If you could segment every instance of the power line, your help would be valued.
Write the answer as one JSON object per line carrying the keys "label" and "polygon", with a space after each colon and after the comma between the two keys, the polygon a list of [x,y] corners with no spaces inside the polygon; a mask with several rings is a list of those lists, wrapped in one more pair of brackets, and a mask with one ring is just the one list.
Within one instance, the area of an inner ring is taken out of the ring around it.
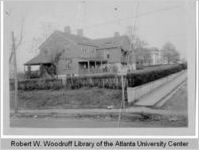
{"label": "power line", "polygon": [[137,2],[135,15],[135,19],[133,29],[134,34],[135,34],[136,28],[136,23],[138,15],[139,1],[139,0]]}
{"label": "power line", "polygon": [[171,7],[159,9],[154,11],[150,11],[144,12],[140,14],[133,17],[129,17],[121,19],[114,20],[116,19],[105,22],[97,24],[90,26],[85,27],[85,29],[89,29],[94,28],[105,25],[112,24],[116,22],[127,20],[137,19],[137,18],[153,14],[155,13],[167,11],[175,9],[182,8],[182,6],[174,6],[176,7]]}
{"label": "power line", "polygon": [[[125,112],[125,102],[124,89],[125,91],[124,86],[124,78],[122,74],[121,76],[122,90],[122,99],[119,113],[118,120],[118,127],[120,127],[121,120],[123,111],[123,108]],[[131,39],[130,44],[130,52],[131,50],[132,48],[131,47],[133,40],[132,42],[133,38],[133,34],[134,34],[135,34],[135,26],[136,26],[137,17],[139,5],[139,0],[137,2],[137,3],[135,11],[135,19],[133,29],[133,30],[134,31],[130,30],[130,41]],[[120,23],[118,20],[118,24],[120,25]],[[130,58],[128,55],[128,59]],[[132,53],[128,53],[130,54]],[[133,32],[134,32],[134,33],[132,33]]]}

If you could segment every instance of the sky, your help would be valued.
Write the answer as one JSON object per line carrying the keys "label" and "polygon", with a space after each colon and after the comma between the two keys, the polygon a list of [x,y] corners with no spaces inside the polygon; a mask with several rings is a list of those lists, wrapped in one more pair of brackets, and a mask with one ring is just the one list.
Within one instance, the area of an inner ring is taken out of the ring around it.
{"label": "sky", "polygon": [[82,28],[84,31],[84,36],[94,39],[97,38],[110,37],[114,35],[114,32],[118,32],[122,35],[127,33],[127,26],[135,26],[134,34],[147,42],[149,47],[156,47],[160,49],[167,42],[173,43],[183,58],[187,58],[187,54],[190,49],[190,45],[194,45],[193,40],[195,36],[195,9],[194,0],[118,0],[67,0],[65,1],[9,1],[4,3],[4,50],[10,52],[11,50],[11,31],[14,31],[16,39],[17,41],[19,39],[19,35],[22,23],[23,23],[23,41],[17,51],[17,65],[19,71],[23,71],[24,67],[23,64],[38,54],[39,51],[37,47],[33,47],[34,43],[34,39],[40,39],[40,43],[44,39],[43,35],[45,32],[46,25],[50,25],[49,33],[55,30],[63,31],[65,26],[70,26],[73,34],[76,34],[77,28]]}

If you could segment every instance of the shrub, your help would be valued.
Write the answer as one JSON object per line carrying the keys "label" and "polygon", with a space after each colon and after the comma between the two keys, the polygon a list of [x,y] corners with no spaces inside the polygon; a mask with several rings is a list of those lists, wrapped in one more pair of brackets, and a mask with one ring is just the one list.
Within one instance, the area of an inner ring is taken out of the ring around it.
{"label": "shrub", "polygon": [[127,79],[128,85],[129,87],[133,87],[141,85],[158,79],[165,77],[169,75],[180,71],[186,68],[186,66],[181,64],[179,65],[171,66],[167,68],[157,69],[159,70],[153,70],[143,71],[136,73],[131,73],[127,74]]}
{"label": "shrub", "polygon": [[105,75],[99,75],[91,76],[77,77],[73,77],[67,78],[66,87],[71,87],[69,88],[75,89],[83,87],[95,87],[104,88],[102,87],[109,88],[120,88],[120,86],[118,86],[118,80],[120,80],[120,77],[117,75],[111,74],[107,74]]}
{"label": "shrub", "polygon": [[[64,87],[72,89],[76,89],[84,87],[95,87],[104,88],[117,89],[121,89],[121,76],[116,74],[106,74],[104,75],[97,75],[78,77],[70,77],[66,79],[66,82],[64,86],[62,80],[63,79],[55,79],[57,78],[49,79],[31,79],[20,81],[19,80],[18,89],[25,90],[40,90],[53,89],[55,90],[60,89]],[[124,76],[125,89],[127,86],[132,87],[138,86],[152,81],[165,77],[169,75],[180,71],[187,68],[187,64],[183,63],[185,64],[172,65],[174,66],[161,67],[148,70],[141,70],[137,71],[134,73],[128,73],[127,76]],[[10,79],[10,89],[13,90],[14,88],[14,81]]]}
{"label": "shrub", "polygon": [[187,63],[182,63],[180,64],[183,69],[187,69]]}
{"label": "shrub", "polygon": [[26,80],[20,81],[19,80],[18,89],[23,90],[42,90],[53,89],[57,90],[58,89],[63,88],[63,84],[61,79],[30,79]]}

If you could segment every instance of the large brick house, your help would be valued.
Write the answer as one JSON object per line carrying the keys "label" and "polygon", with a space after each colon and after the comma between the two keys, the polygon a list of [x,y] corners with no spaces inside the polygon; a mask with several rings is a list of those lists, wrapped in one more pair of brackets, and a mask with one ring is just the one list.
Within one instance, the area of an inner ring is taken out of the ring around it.
{"label": "large brick house", "polygon": [[37,56],[32,59],[24,64],[29,69],[27,69],[30,74],[31,70],[31,66],[36,65],[40,66],[39,72],[42,74],[45,72],[61,75],[79,75],[89,73],[97,73],[101,71],[105,68],[103,67],[117,64],[126,65],[133,64],[134,62],[132,59],[132,53],[130,53],[130,43],[129,38],[125,35],[120,35],[116,32],[112,37],[100,39],[91,39],[84,37],[82,29],[77,30],[77,34],[72,34],[69,27],[65,27],[64,32],[56,31],[49,36],[46,41],[41,44],[39,48],[40,52]]}

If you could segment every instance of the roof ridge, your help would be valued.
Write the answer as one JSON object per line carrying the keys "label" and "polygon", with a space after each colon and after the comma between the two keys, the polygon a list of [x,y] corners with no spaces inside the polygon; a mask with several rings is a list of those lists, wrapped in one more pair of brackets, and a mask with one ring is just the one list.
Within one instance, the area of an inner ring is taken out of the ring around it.
{"label": "roof ridge", "polygon": [[128,37],[127,35],[119,35],[121,36],[116,36],[118,37],[114,36],[110,37],[100,38],[93,39],[94,41],[97,40],[103,40],[110,39],[114,39],[119,38],[117,39],[121,38]]}

